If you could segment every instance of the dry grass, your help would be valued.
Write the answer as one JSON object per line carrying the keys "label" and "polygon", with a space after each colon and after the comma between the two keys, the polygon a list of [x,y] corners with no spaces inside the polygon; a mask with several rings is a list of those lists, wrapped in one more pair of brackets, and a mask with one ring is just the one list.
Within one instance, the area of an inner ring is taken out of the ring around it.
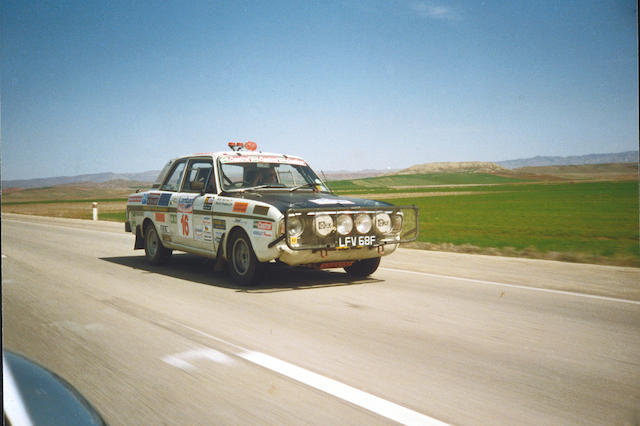
{"label": "dry grass", "polygon": [[[92,219],[92,202],[87,200],[87,203],[75,202],[66,202],[39,204],[7,205],[2,206],[3,212],[43,216],[88,219]],[[98,209],[100,214],[107,213],[119,213],[125,211],[126,207],[126,201],[116,201],[112,202],[106,202],[98,203]]]}

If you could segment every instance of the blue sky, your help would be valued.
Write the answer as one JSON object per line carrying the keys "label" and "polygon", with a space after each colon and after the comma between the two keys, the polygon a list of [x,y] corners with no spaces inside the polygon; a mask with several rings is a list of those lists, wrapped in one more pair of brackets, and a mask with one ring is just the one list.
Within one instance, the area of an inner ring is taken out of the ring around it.
{"label": "blue sky", "polygon": [[341,1],[114,1],[59,1],[2,1],[1,34],[2,179],[16,179],[103,172],[134,172],[159,169],[167,159],[188,153],[224,150],[228,141],[256,140],[261,150],[302,155],[316,170],[404,168],[414,164],[438,161],[495,161],[543,155],[575,155],[633,150],[638,148],[638,95],[637,10],[635,1],[567,1],[503,2],[403,0]]}

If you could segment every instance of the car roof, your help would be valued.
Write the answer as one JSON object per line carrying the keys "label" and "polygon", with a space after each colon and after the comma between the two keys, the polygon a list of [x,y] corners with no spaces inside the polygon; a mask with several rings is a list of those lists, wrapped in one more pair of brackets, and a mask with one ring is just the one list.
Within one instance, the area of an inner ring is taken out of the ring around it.
{"label": "car roof", "polygon": [[206,157],[210,156],[214,158],[225,156],[236,157],[247,156],[270,157],[276,156],[277,157],[289,158],[299,160],[304,160],[300,157],[286,154],[276,153],[257,151],[222,151],[218,152],[208,152],[196,153],[175,158],[174,160],[177,160],[185,158],[198,157]]}

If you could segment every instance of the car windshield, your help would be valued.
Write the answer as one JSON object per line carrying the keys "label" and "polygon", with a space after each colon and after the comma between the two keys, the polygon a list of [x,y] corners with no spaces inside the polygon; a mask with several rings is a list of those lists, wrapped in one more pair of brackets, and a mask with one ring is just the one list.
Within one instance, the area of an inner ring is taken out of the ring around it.
{"label": "car windshield", "polygon": [[221,180],[222,188],[226,191],[261,189],[311,190],[315,191],[328,192],[328,190],[314,172],[301,160],[294,160],[288,161],[280,156],[272,159],[258,159],[243,157],[236,158],[225,158],[220,161]]}

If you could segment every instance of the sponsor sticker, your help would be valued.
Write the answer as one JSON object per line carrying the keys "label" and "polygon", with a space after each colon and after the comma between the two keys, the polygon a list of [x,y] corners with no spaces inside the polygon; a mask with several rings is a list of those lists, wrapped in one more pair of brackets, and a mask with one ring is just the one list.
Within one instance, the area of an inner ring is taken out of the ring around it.
{"label": "sponsor sticker", "polygon": [[169,233],[169,230],[167,225],[160,225],[160,229],[161,233]]}
{"label": "sponsor sticker", "polygon": [[162,237],[163,241],[167,241],[170,242],[171,240],[171,236],[168,234],[163,234]]}
{"label": "sponsor sticker", "polygon": [[254,224],[254,228],[256,228],[260,230],[272,230],[272,223],[267,221],[255,221]]}
{"label": "sponsor sticker", "polygon": [[165,222],[165,214],[163,213],[155,213],[155,220],[158,222]]}
{"label": "sponsor sticker", "polygon": [[225,230],[226,228],[226,224],[225,220],[221,219],[213,219],[213,228],[216,229],[220,229]]}
{"label": "sponsor sticker", "polygon": [[346,205],[352,205],[355,203],[354,202],[347,200],[337,199],[333,199],[322,198],[318,199],[313,199],[308,201],[321,205],[337,204]]}
{"label": "sponsor sticker", "polygon": [[177,215],[175,214],[171,214],[170,217],[170,223],[175,224],[177,223]]}
{"label": "sponsor sticker", "polygon": [[158,205],[158,202],[161,194],[157,193],[150,193],[147,197],[147,205]]}
{"label": "sponsor sticker", "polygon": [[172,195],[171,193],[165,193],[161,194],[157,204],[159,206],[168,206],[170,200]]}
{"label": "sponsor sticker", "polygon": [[306,166],[305,160],[289,157],[285,158],[281,156],[265,155],[245,155],[237,156],[221,156],[219,160],[222,163],[267,163],[286,164]]}
{"label": "sponsor sticker", "polygon": [[207,216],[202,217],[203,233],[203,237],[204,241],[212,241],[212,221],[211,217]]}
{"label": "sponsor sticker", "polygon": [[207,196],[204,201],[203,208],[204,210],[208,210],[211,211],[214,199],[215,198]]}
{"label": "sponsor sticker", "polygon": [[129,197],[128,200],[129,203],[138,203],[142,201],[142,195],[133,195]]}
{"label": "sponsor sticker", "polygon": [[214,204],[217,206],[225,207],[229,207],[233,205],[233,201],[230,199],[218,197],[215,201]]}
{"label": "sponsor sticker", "polygon": [[181,197],[178,204],[177,211],[180,213],[192,213],[193,211],[193,202],[195,198],[196,197]]}
{"label": "sponsor sticker", "polygon": [[195,226],[194,229],[194,239],[198,240],[202,240],[203,238],[203,227]]}
{"label": "sponsor sticker", "polygon": [[145,192],[142,196],[141,204],[145,205],[147,204],[147,200],[148,194],[146,193]]}
{"label": "sponsor sticker", "polygon": [[235,202],[233,206],[233,212],[246,213],[248,205],[248,203],[244,202]]}
{"label": "sponsor sticker", "polygon": [[260,215],[266,215],[268,214],[269,208],[270,207],[266,206],[255,205],[253,210],[253,214]]}

